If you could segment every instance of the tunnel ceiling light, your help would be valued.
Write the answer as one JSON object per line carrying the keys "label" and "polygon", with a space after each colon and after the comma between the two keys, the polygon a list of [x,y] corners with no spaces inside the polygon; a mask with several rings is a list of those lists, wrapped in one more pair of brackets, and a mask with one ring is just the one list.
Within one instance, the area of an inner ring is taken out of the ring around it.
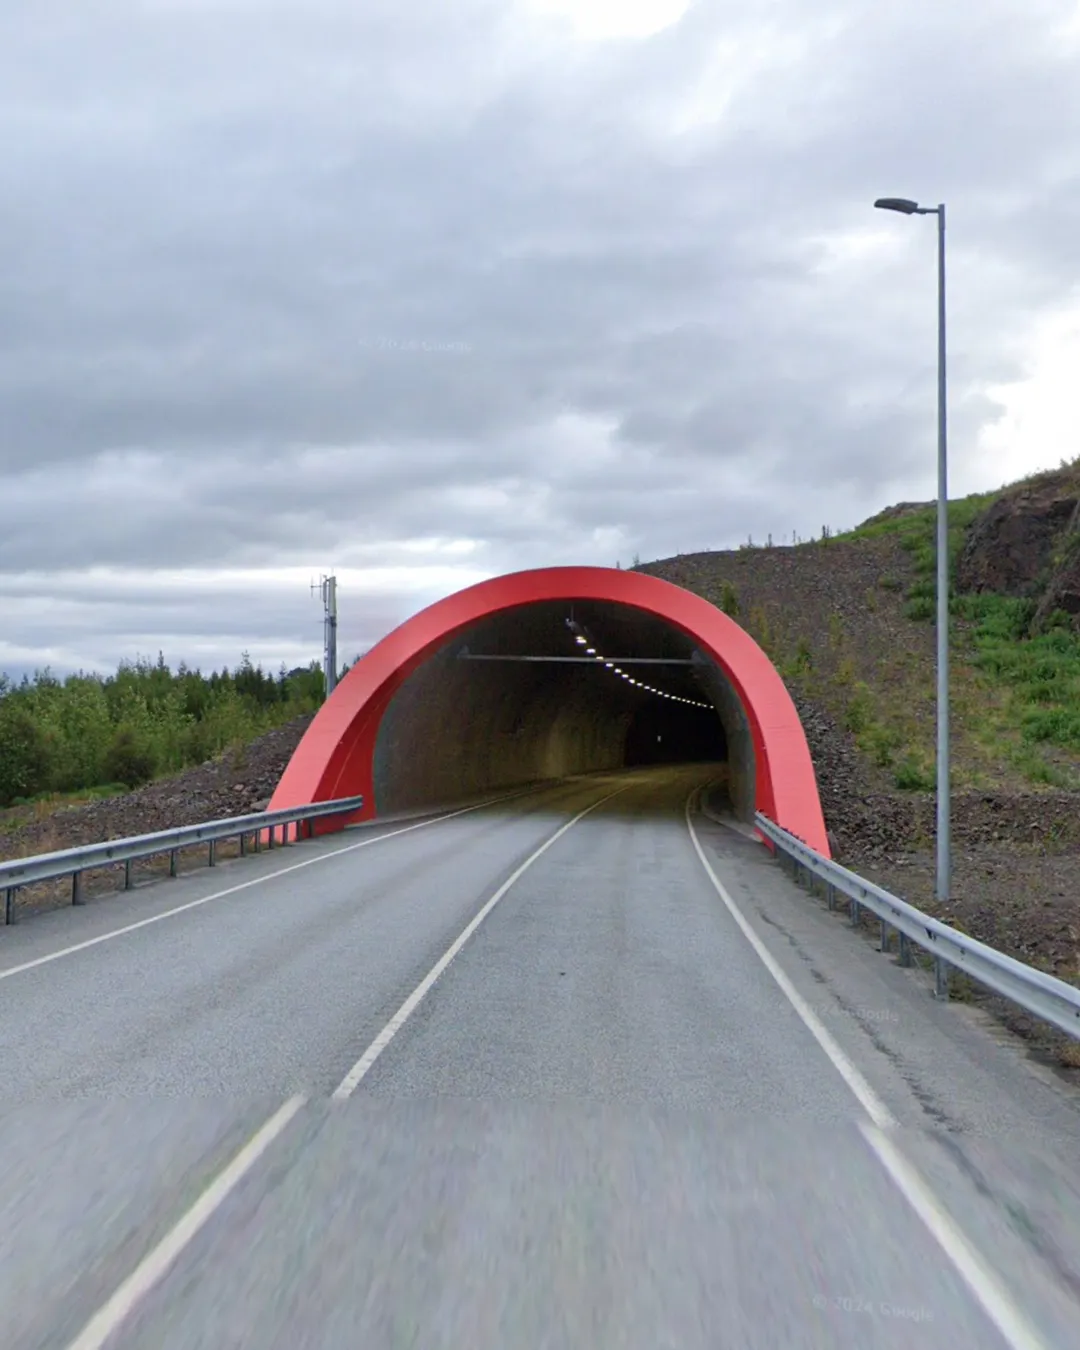
{"label": "tunnel ceiling light", "polygon": [[606,660],[603,655],[597,652],[596,648],[588,644],[587,630],[573,620],[567,620],[567,625],[574,634],[576,643],[585,647],[586,654],[603,663],[606,668],[612,670],[633,687],[657,697],[662,697],[674,702],[709,710],[711,704],[696,700],[648,685],[635,679],[627,672],[618,667],[614,662]]}

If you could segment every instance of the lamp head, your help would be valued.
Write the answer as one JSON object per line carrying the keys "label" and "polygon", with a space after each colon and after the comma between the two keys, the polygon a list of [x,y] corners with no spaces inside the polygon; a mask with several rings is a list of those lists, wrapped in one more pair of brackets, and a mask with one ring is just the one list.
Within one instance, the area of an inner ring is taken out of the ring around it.
{"label": "lamp head", "polygon": [[874,204],[875,208],[890,210],[910,215],[918,212],[920,208],[917,202],[901,198],[878,198]]}

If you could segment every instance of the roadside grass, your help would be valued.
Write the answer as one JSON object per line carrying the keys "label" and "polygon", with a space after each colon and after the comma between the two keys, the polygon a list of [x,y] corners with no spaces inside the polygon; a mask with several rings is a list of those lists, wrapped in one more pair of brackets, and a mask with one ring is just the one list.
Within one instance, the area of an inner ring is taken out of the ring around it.
{"label": "roadside grass", "polygon": [[128,793],[130,789],[124,784],[108,784],[67,793],[45,792],[30,798],[17,798],[10,807],[0,810],[0,830],[14,830],[24,825],[44,819],[58,811],[71,807],[77,807]]}
{"label": "roadside grass", "polygon": [[[1056,616],[1044,632],[1031,632],[1036,602],[988,593],[965,595],[950,594],[951,635],[950,689],[954,728],[965,753],[957,759],[958,786],[992,788],[1007,767],[1035,786],[1080,788],[1080,634],[1071,628],[1065,615]],[[891,769],[898,789],[932,790],[935,779],[932,751],[932,727],[915,728],[890,710],[910,697],[933,700],[932,673],[923,672],[915,687],[900,687],[892,680],[873,690],[864,683],[849,701],[848,724],[863,749],[880,765]],[[901,547],[911,556],[913,579],[906,588],[904,614],[914,622],[933,622],[936,614],[936,508],[928,507],[852,530],[837,539],[897,537]],[[949,504],[950,571],[953,575],[971,524],[1000,494],[977,494]],[[894,576],[884,576],[879,583],[884,590],[899,591],[904,583]]]}

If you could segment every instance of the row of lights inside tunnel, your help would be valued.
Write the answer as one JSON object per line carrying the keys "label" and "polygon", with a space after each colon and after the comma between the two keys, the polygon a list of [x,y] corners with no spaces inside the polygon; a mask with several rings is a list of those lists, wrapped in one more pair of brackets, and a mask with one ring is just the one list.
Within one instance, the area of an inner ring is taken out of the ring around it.
{"label": "row of lights inside tunnel", "polygon": [[587,655],[592,656],[606,667],[635,687],[651,694],[684,704],[705,709],[709,707],[709,704],[655,688],[633,678],[613,663],[607,660],[588,644],[588,640],[580,634],[575,634],[575,640],[578,645],[585,647]]}

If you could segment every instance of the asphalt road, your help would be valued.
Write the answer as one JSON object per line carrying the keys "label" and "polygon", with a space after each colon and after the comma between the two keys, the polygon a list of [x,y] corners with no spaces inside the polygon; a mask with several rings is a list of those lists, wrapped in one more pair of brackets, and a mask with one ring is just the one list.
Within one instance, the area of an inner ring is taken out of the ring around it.
{"label": "asphalt road", "polygon": [[926,980],[874,951],[785,878],[758,843],[686,809],[701,770],[656,770],[574,782],[455,817],[371,826],[25,922],[0,937],[0,1346],[5,1350],[125,1350],[583,1347],[892,1350],[1080,1347],[1080,1111],[1072,1088],[1026,1060],[961,1008],[934,1003]]}

